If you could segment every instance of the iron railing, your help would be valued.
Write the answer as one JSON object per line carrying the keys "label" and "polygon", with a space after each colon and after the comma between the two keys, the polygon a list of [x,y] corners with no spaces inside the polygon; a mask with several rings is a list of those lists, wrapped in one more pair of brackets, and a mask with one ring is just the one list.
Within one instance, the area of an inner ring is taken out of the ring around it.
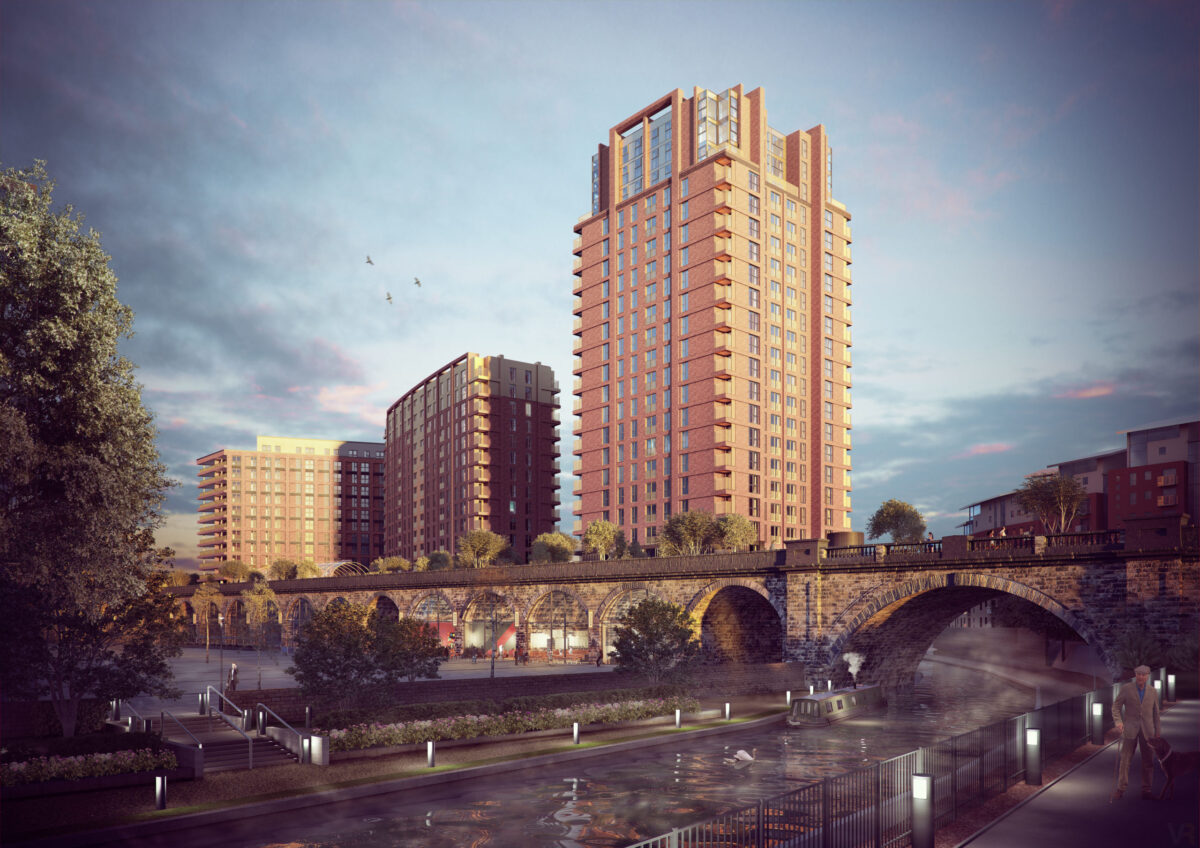
{"label": "iron railing", "polygon": [[[787,793],[633,844],[629,848],[854,848],[897,848],[910,844],[912,832],[912,774],[933,774],[933,806],[935,830],[956,820],[959,813],[1003,792],[1026,776],[1025,728],[1040,727],[1043,756],[1053,756],[1073,750],[1087,741],[1092,702],[1112,703],[1121,683],[1076,696],[1036,710],[959,735],[855,771],[817,781]],[[1107,708],[1103,720],[1105,730],[1112,724]]]}

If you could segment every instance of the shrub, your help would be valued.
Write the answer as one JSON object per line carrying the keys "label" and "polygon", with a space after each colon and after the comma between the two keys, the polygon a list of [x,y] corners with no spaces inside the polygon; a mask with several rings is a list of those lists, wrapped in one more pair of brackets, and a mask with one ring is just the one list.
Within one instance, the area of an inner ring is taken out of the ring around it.
{"label": "shrub", "polygon": [[28,760],[0,764],[0,784],[7,787],[22,784],[36,783],[59,779],[72,780],[110,775],[174,769],[178,765],[174,753],[170,751],[159,751],[142,749],[70,756],[39,757]]}

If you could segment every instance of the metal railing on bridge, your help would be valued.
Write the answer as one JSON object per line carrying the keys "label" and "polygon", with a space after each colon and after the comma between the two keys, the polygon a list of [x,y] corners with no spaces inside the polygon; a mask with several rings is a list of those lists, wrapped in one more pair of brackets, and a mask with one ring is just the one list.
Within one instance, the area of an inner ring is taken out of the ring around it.
{"label": "metal railing on bridge", "polygon": [[935,830],[956,820],[959,813],[1002,793],[1026,776],[1025,729],[1040,727],[1043,756],[1053,756],[1073,750],[1088,740],[1093,703],[1104,703],[1103,729],[1111,727],[1110,706],[1121,686],[1121,682],[1067,699],[1037,710],[971,731],[855,771],[821,780],[776,797],[633,844],[629,848],[753,848],[897,848],[909,845],[912,835],[912,775],[933,774],[933,810]]}

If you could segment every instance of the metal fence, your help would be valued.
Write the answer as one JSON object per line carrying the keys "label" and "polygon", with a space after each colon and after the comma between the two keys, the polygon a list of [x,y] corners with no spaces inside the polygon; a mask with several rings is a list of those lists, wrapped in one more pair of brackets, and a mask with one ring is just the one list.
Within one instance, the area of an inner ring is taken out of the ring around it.
{"label": "metal fence", "polygon": [[633,844],[628,848],[889,848],[909,845],[912,831],[912,774],[933,774],[934,829],[950,824],[961,812],[1003,792],[1026,776],[1025,730],[1040,727],[1043,756],[1053,756],[1073,750],[1088,740],[1092,703],[1104,703],[1103,728],[1111,725],[1110,706],[1121,684],[1114,684],[935,743],[865,768],[821,780],[779,796]]}

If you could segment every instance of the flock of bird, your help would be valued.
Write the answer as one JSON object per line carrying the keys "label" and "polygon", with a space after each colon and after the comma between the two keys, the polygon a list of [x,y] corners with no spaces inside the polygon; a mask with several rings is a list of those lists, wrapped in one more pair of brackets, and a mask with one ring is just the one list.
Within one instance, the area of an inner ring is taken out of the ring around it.
{"label": "flock of bird", "polygon": [[[393,305],[393,297],[389,290],[385,296],[388,303]],[[420,279],[414,276],[413,284],[418,287],[422,286]],[[375,265],[369,254],[366,257],[366,264],[373,266]]]}

